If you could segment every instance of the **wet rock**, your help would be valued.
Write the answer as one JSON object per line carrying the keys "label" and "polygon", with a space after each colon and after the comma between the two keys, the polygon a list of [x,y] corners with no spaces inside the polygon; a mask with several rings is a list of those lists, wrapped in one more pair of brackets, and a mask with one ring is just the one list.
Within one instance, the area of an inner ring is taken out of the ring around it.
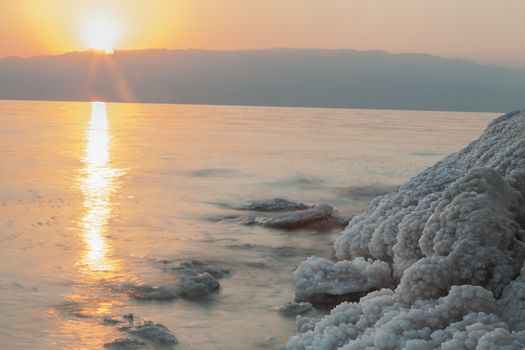
{"label": "wet rock", "polygon": [[321,205],[308,209],[286,213],[274,217],[258,219],[254,220],[256,224],[267,227],[290,230],[304,228],[325,229],[329,229],[337,227],[344,227],[348,222],[348,220],[340,217],[333,207],[327,204],[321,204]]}
{"label": "wet rock", "polygon": [[219,282],[210,274],[206,272],[199,274],[191,274],[183,276],[181,279],[179,286],[181,296],[192,299],[205,297],[219,290],[220,286]]}
{"label": "wet rock", "polygon": [[224,177],[233,176],[235,173],[235,171],[231,169],[200,169],[193,171],[189,172],[189,175],[193,177]]}
{"label": "wet rock", "polygon": [[279,308],[279,311],[283,316],[288,317],[294,317],[298,315],[307,313],[308,312],[313,310],[313,307],[311,303],[307,302],[302,302],[298,303],[294,302],[287,302]]}
{"label": "wet rock", "polygon": [[273,267],[271,264],[261,261],[248,261],[243,264],[247,267],[257,269],[265,269]]}
{"label": "wet rock", "polygon": [[254,216],[243,216],[245,217],[241,217],[227,218],[220,221],[223,223],[231,223],[240,225],[249,226],[258,224],[258,219]]}
{"label": "wet rock", "polygon": [[130,350],[137,349],[147,344],[145,344],[145,343],[135,339],[125,338],[119,338],[104,344],[104,348],[108,349],[119,350]]}
{"label": "wet rock", "polygon": [[225,220],[222,222],[229,222],[247,226],[258,225],[271,228],[287,230],[306,229],[312,229],[322,231],[330,230],[337,227],[342,228],[348,224],[349,219],[340,216],[334,208],[327,204],[322,204],[306,209],[287,212],[269,217],[261,217],[251,216],[241,217],[230,220]]}
{"label": "wet rock", "polygon": [[243,244],[233,244],[226,246],[231,249],[248,250],[253,249],[258,246],[249,243],[245,243]]}
{"label": "wet rock", "polygon": [[102,324],[107,325],[118,325],[124,322],[122,321],[114,318],[108,317],[104,317],[101,322]]}
{"label": "wet rock", "polygon": [[203,261],[197,260],[191,260],[182,262],[176,267],[172,268],[173,271],[177,271],[185,275],[196,275],[204,273],[207,273],[217,279],[220,279],[227,275],[229,275],[230,271],[222,267],[211,264]]}
{"label": "wet rock", "polygon": [[291,211],[302,210],[311,208],[311,206],[306,205],[302,203],[293,202],[283,198],[271,198],[273,199],[252,201],[246,204],[241,206],[233,207],[234,209],[241,210],[251,211],[270,212],[287,211]]}
{"label": "wet rock", "polygon": [[139,285],[129,284],[124,287],[124,291],[131,297],[138,300],[148,300],[165,301],[169,301],[173,300],[177,298],[177,293],[175,288],[173,288],[162,286],[157,287],[146,285]]}
{"label": "wet rock", "polygon": [[158,323],[154,323],[150,321],[144,321],[143,323],[134,328],[129,330],[128,333],[144,340],[152,342],[159,345],[173,345],[178,344],[177,339],[169,329],[163,325]]}

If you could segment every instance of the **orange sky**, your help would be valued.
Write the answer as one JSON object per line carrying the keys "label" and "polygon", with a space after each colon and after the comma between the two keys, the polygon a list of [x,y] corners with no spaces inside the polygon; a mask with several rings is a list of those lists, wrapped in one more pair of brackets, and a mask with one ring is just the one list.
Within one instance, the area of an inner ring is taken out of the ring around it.
{"label": "orange sky", "polygon": [[380,49],[395,52],[419,52],[470,59],[480,62],[494,63],[525,67],[525,43],[522,17],[525,12],[525,1],[521,0],[0,0],[0,57],[13,55],[24,56],[58,53],[86,49],[83,28],[98,17],[111,18],[122,30],[116,49],[165,48],[242,49],[278,47],[352,48],[361,50]]}

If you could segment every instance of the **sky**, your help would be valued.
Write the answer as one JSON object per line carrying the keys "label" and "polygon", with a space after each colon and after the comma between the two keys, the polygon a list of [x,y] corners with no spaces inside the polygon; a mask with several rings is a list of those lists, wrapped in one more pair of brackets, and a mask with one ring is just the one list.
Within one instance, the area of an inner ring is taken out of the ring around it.
{"label": "sky", "polygon": [[115,49],[167,48],[172,49],[210,49],[229,50],[283,47],[296,48],[316,48],[370,50],[376,49],[397,53],[404,52],[427,53],[445,57],[463,58],[482,63],[490,63],[525,68],[525,41],[523,35],[524,0],[15,0],[0,0],[0,57],[54,54],[88,49],[90,45],[89,33],[111,32],[108,36],[115,37]]}

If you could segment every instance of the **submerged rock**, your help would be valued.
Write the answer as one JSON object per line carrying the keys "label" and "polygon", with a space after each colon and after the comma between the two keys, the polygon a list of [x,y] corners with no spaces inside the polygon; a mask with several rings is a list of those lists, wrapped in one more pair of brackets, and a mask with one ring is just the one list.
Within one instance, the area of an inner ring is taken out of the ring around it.
{"label": "submerged rock", "polygon": [[105,325],[119,325],[123,323],[125,323],[121,320],[120,320],[110,317],[103,317],[101,323]]}
{"label": "submerged rock", "polygon": [[177,298],[177,291],[175,287],[172,288],[164,286],[154,286],[144,285],[125,284],[124,289],[125,293],[131,297],[138,300],[148,300],[165,301],[169,301],[173,300]]}
{"label": "submerged rock", "polygon": [[244,205],[240,206],[232,207],[235,209],[240,210],[253,211],[268,212],[289,211],[302,210],[311,208],[311,206],[306,205],[302,203],[293,202],[283,198],[271,198],[273,199],[252,201]]}
{"label": "submerged rock", "polygon": [[243,225],[258,225],[270,228],[289,230],[301,229],[308,228],[306,229],[329,230],[338,227],[343,227],[348,223],[348,219],[339,216],[336,210],[327,204],[322,204],[308,209],[287,212],[271,217],[258,217],[252,216],[236,218],[228,221],[237,223]]}
{"label": "submerged rock", "polygon": [[190,260],[182,262],[177,266],[171,269],[174,271],[182,273],[180,274],[189,275],[195,275],[203,273],[207,273],[211,275],[215,278],[220,279],[230,274],[229,270],[220,266],[209,263],[199,260]]}
{"label": "submerged rock", "polygon": [[[179,343],[177,339],[169,329],[160,323],[155,323],[151,321],[135,322],[135,316],[131,313],[125,315],[120,319],[113,317],[105,317],[102,319],[102,323],[108,325],[115,326],[119,331],[124,332],[133,337],[134,338],[119,338],[104,344],[104,347],[110,349],[132,349],[141,348],[147,345],[155,345],[155,349],[159,346],[166,346],[170,347]],[[144,342],[137,339],[136,338],[144,340]]]}
{"label": "submerged rock", "polygon": [[210,274],[206,272],[203,273],[188,275],[182,277],[180,281],[179,286],[181,296],[192,299],[195,298],[201,298],[209,295],[219,290],[220,286],[219,282]]}
{"label": "submerged rock", "polygon": [[[145,297],[151,297],[155,296],[162,297],[181,296],[188,299],[200,299],[218,291],[220,288],[220,284],[218,280],[230,274],[229,270],[213,263],[193,259],[177,263],[174,261],[165,259],[160,262],[164,265],[165,270],[175,273],[179,277],[179,282],[175,288],[166,288],[151,290],[147,289],[143,290],[140,289],[136,292],[141,296],[140,292],[144,292]],[[158,296],[155,292],[159,292]]]}
{"label": "submerged rock", "polygon": [[321,204],[321,205],[308,209],[291,212],[269,218],[264,218],[256,220],[255,223],[262,226],[282,229],[313,228],[320,228],[327,229],[339,226],[344,226],[348,221],[338,216],[337,212],[330,206],[326,204]]}
{"label": "submerged rock", "polygon": [[104,344],[105,349],[122,350],[131,350],[138,349],[146,345],[145,343],[135,339],[125,338],[119,338]]}
{"label": "submerged rock", "polygon": [[144,321],[143,323],[129,330],[128,333],[135,336],[140,338],[154,343],[160,345],[174,345],[179,343],[176,338],[168,328],[163,325],[158,323],[154,323],[150,321]]}
{"label": "submerged rock", "polygon": [[[297,295],[313,296],[312,291],[323,290],[338,294],[348,290],[357,290],[365,294],[369,285],[374,289],[388,288],[369,293],[358,301],[341,303],[313,326],[307,323],[287,344],[287,350],[321,349],[326,350],[390,349],[525,349],[525,311],[523,303],[523,269],[525,257],[525,112],[512,112],[492,122],[482,136],[458,153],[452,154],[416,176],[392,193],[374,199],[363,214],[354,217],[334,246],[337,262],[329,262],[320,258],[312,258],[299,266],[294,275]],[[364,263],[381,268],[368,270],[359,268]],[[392,277],[386,278],[388,269],[393,272]]]}
{"label": "submerged rock", "polygon": [[308,312],[313,310],[313,307],[311,303],[307,302],[302,302],[298,303],[294,302],[287,302],[279,308],[279,311],[283,316],[288,317],[294,317],[298,315],[307,313]]}

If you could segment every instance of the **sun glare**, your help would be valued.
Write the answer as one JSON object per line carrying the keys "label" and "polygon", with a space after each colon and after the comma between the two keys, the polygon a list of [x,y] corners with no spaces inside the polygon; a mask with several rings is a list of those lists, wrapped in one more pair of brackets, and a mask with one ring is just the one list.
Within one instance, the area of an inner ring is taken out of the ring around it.
{"label": "sun glare", "polygon": [[120,29],[118,24],[114,19],[106,17],[96,17],[86,21],[83,29],[84,41],[88,48],[107,53],[112,53],[116,43],[120,35]]}

